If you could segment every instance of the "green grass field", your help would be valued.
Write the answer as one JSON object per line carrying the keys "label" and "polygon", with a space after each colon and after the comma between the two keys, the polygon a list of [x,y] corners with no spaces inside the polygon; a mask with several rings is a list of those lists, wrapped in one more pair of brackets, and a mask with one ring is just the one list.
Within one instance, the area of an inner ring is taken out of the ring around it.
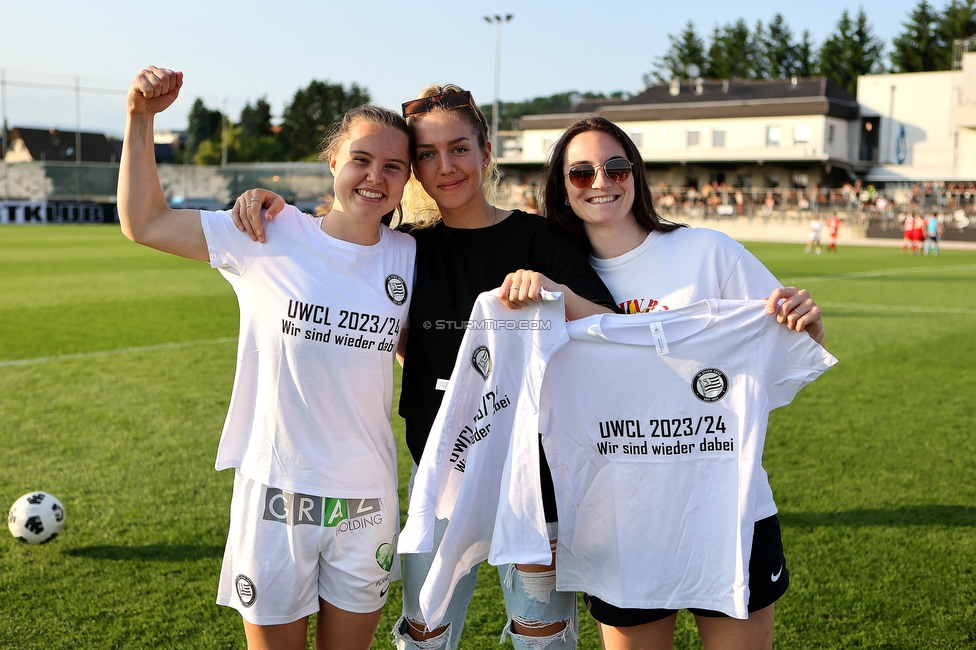
{"label": "green grass field", "polygon": [[[178,259],[131,244],[113,227],[0,227],[0,508],[33,489],[58,495],[68,512],[65,533],[51,544],[31,548],[6,535],[0,543],[0,648],[244,648],[239,614],[214,604],[233,476],[212,469],[233,375],[238,307],[229,285],[205,264]],[[843,247],[838,255],[803,255],[801,244],[749,246],[783,281],[808,288],[824,309],[828,347],[841,362],[771,418],[764,460],[780,510],[793,586],[777,605],[776,648],[973,648],[976,644],[976,368],[976,252],[944,251],[940,257],[901,256],[897,249]],[[461,648],[496,648],[504,616],[495,568],[484,566]],[[389,630],[399,611],[399,586],[395,584],[374,648],[389,647]],[[680,615],[675,648],[700,648],[690,615]],[[599,648],[593,621],[582,611],[580,648]],[[401,484],[410,470],[405,450],[401,454]]]}

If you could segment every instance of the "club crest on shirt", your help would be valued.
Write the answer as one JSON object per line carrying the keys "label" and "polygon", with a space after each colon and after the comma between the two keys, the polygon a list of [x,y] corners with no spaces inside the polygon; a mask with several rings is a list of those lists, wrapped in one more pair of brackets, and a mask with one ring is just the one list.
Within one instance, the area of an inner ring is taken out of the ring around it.
{"label": "club crest on shirt", "polygon": [[256,589],[252,580],[244,574],[239,574],[235,579],[235,587],[241,603],[245,608],[251,607],[254,603],[256,599]]}
{"label": "club crest on shirt", "polygon": [[707,403],[715,402],[721,399],[726,395],[729,385],[729,381],[726,375],[720,370],[713,368],[707,368],[697,373],[692,382],[692,389],[696,397],[700,400]]}
{"label": "club crest on shirt", "polygon": [[471,358],[471,362],[476,371],[486,380],[490,374],[492,369],[492,364],[490,354],[488,348],[485,346],[478,346],[474,351]]}
{"label": "club crest on shirt", "polygon": [[389,274],[385,281],[385,287],[387,295],[394,304],[401,305],[407,300],[408,292],[406,282],[399,276],[395,274]]}

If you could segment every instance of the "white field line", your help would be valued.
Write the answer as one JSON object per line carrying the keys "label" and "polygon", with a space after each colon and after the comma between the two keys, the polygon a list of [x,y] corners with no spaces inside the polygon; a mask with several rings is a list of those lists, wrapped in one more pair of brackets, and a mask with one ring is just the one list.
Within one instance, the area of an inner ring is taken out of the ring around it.
{"label": "white field line", "polygon": [[818,303],[819,307],[827,309],[890,312],[903,313],[936,314],[953,314],[976,315],[976,309],[945,307],[929,307],[905,305],[888,305],[857,303]]}
{"label": "white field line", "polygon": [[793,286],[811,282],[832,280],[861,279],[906,274],[952,271],[959,271],[976,270],[976,265],[959,265],[955,266],[901,268],[893,269],[885,269],[855,273],[821,276],[812,276],[800,278],[791,278],[782,280],[783,286]]}
{"label": "white field line", "polygon": [[[957,265],[955,266],[887,269],[829,276],[813,276],[802,278],[791,278],[783,281],[784,286],[802,286],[809,282],[832,280],[862,279],[905,274],[924,273],[942,271],[967,271],[976,270],[976,265]],[[822,308],[848,310],[930,314],[953,314],[976,315],[976,309],[945,307],[929,307],[905,305],[884,305],[860,303],[818,303]]]}
{"label": "white field line", "polygon": [[225,337],[214,339],[179,342],[111,350],[59,355],[29,359],[5,360],[0,360],[0,368],[4,367],[30,365],[50,362],[101,357],[124,354],[154,351],[204,345],[218,344],[237,341],[237,337]]}
{"label": "white field line", "polygon": [[[85,358],[91,358],[115,355],[222,343],[236,341],[236,337],[226,337],[216,339],[181,342],[94,352],[60,355],[27,359],[0,361],[0,367],[18,366]],[[888,276],[893,275],[942,271],[976,270],[976,265],[958,265],[957,266],[885,269],[865,272],[824,276],[810,276],[802,278],[790,278],[782,280],[783,286],[788,286],[826,280],[857,279]],[[872,311],[880,311],[943,314],[953,313],[971,315],[976,315],[976,310],[972,309],[944,307],[922,307],[903,305],[876,305],[853,303],[818,303],[822,307],[837,309],[854,309]]]}

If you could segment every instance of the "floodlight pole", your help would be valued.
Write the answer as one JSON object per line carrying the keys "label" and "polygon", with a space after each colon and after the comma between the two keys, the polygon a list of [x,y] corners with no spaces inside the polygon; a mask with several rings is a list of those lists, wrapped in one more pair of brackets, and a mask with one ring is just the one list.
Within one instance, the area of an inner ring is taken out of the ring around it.
{"label": "floodlight pole", "polygon": [[497,151],[498,141],[499,109],[500,81],[501,32],[502,24],[511,20],[515,16],[512,14],[504,14],[506,15],[483,16],[484,20],[490,24],[495,24],[496,28],[495,59],[494,86],[494,93],[492,113],[492,128],[490,136],[493,151],[497,159],[501,153]]}
{"label": "floodlight pole", "polygon": [[76,131],[75,138],[76,142],[75,151],[75,161],[77,165],[80,165],[82,161],[81,148],[81,93],[80,76],[76,76],[75,90],[76,126]]}
{"label": "floodlight pole", "polygon": [[897,163],[897,157],[894,151],[894,106],[896,86],[893,83],[890,87],[889,118],[889,127],[887,137],[887,142],[885,154],[891,156],[890,160],[893,163]]}
{"label": "floodlight pole", "polygon": [[228,119],[227,110],[227,98],[221,98],[222,107],[221,138],[221,166],[226,168],[227,162]]}
{"label": "floodlight pole", "polygon": [[6,68],[0,68],[0,113],[2,113],[2,144],[0,144],[0,160],[4,165],[4,192],[3,196],[5,200],[9,198],[10,189],[9,186],[9,169],[6,165],[5,158],[8,147],[8,132],[7,113],[6,90]]}
{"label": "floodlight pole", "polygon": [[2,143],[0,143],[0,159],[5,159],[7,148],[7,122],[6,99],[6,68],[0,69],[0,113],[2,113]]}
{"label": "floodlight pole", "polygon": [[76,190],[77,194],[76,201],[81,202],[83,198],[83,191],[81,179],[81,166],[82,162],[81,141],[81,91],[80,76],[76,76],[75,87],[76,121],[75,146],[75,172]]}

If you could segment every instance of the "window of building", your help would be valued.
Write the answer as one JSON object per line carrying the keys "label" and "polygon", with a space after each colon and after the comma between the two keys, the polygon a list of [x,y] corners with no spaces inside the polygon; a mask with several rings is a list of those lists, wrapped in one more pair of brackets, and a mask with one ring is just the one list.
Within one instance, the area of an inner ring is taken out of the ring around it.
{"label": "window of building", "polygon": [[828,125],[827,136],[827,144],[833,144],[835,135],[835,125]]}
{"label": "window of building", "polygon": [[809,143],[810,139],[810,125],[796,125],[794,128],[794,143],[801,144]]}
{"label": "window of building", "polygon": [[781,141],[781,127],[777,126],[768,126],[766,133],[766,146],[779,146]]}
{"label": "window of building", "polygon": [[701,141],[701,132],[689,130],[687,133],[687,146],[699,146]]}
{"label": "window of building", "polygon": [[725,142],[726,132],[723,130],[714,130],[712,136],[712,146],[718,148],[725,147]]}

